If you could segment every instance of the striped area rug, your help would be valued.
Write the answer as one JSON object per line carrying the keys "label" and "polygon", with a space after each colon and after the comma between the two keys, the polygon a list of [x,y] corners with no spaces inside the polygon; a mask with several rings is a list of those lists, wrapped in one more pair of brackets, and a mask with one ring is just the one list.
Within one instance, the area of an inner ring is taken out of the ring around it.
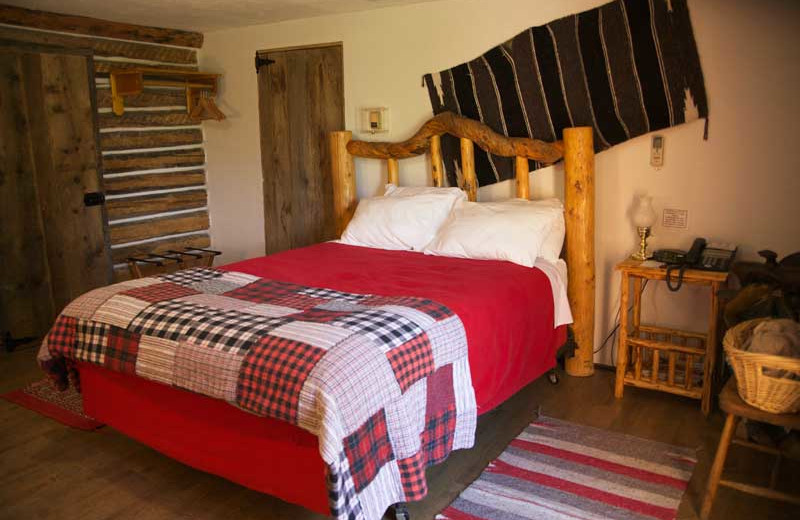
{"label": "striped area rug", "polygon": [[440,520],[517,520],[526,519],[549,520],[598,520],[602,519],[627,520],[652,519],[673,520],[696,463],[693,450],[544,417],[540,417],[523,431],[448,508],[435,517]]}
{"label": "striped area rug", "polygon": [[105,425],[84,414],[82,396],[72,386],[63,392],[56,389],[48,377],[28,385],[24,388],[0,395],[4,399],[56,420],[68,426],[89,431],[97,429]]}

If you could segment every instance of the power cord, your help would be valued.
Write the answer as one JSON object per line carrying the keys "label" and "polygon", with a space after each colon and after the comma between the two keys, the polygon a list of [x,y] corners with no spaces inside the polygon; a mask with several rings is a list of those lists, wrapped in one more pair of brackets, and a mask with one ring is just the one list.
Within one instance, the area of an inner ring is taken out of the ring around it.
{"label": "power cord", "polygon": [[[620,326],[620,313],[619,306],[617,306],[617,310],[614,321],[615,325],[606,337],[599,348],[593,351],[593,354],[596,354],[602,351],[606,347],[608,342],[613,336],[615,337],[617,333]],[[649,280],[645,279],[640,290],[639,296],[641,296],[648,284]],[[631,311],[633,308],[633,303],[628,307],[627,312]],[[614,342],[612,342],[612,358],[613,356],[613,348]]]}

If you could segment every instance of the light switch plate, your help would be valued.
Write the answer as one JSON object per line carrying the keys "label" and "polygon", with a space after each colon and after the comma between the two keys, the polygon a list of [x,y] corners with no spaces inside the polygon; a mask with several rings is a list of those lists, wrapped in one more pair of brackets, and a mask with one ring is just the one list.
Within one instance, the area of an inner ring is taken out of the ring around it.
{"label": "light switch plate", "polygon": [[380,133],[385,133],[389,132],[389,109],[386,107],[376,107],[374,108],[365,108],[361,109],[361,131],[367,133],[373,134]]}

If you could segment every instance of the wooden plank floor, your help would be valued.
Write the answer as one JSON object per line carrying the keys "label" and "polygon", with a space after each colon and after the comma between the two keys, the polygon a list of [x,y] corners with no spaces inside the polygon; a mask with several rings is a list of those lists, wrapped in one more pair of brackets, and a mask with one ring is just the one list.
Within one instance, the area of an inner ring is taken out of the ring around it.
{"label": "wooden plank floor", "polygon": [[[160,520],[277,519],[310,520],[324,517],[182,465],[106,427],[92,434],[72,429],[0,399],[0,519],[119,519]],[[429,519],[448,504],[481,471],[534,416],[539,405],[545,415],[664,442],[698,448],[699,462],[679,511],[678,519],[694,519],[723,420],[718,412],[706,421],[700,412],[698,402],[679,397],[630,388],[621,402],[613,398],[613,374],[599,369],[594,377],[583,379],[563,376],[559,385],[554,387],[543,377],[479,421],[478,448],[453,454],[446,463],[428,470],[430,493],[424,501],[409,506],[414,520]],[[767,518],[774,520],[797,518],[797,511],[788,506],[721,488],[712,518],[729,520]],[[0,393],[42,377],[34,362],[35,350],[0,355]],[[733,476],[763,483],[768,481],[770,457],[733,447],[729,464]],[[782,482],[796,488],[800,485],[800,467],[787,463],[782,470]]]}

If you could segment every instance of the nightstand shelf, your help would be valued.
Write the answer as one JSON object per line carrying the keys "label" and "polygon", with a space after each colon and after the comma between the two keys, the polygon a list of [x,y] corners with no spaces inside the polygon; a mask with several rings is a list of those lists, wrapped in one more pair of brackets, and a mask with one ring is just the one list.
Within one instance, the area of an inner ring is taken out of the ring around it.
{"label": "nightstand shelf", "polygon": [[628,385],[673,393],[699,399],[702,395],[702,360],[706,353],[706,335],[654,326],[642,325],[628,334],[627,343],[629,351],[630,367],[626,371],[624,383]]}
{"label": "nightstand shelf", "polygon": [[[620,329],[615,397],[622,398],[625,385],[671,393],[701,400],[701,408],[706,415],[710,412],[711,388],[716,362],[719,305],[717,293],[727,280],[727,273],[692,270],[685,270],[684,284],[709,286],[711,292],[709,326],[707,333],[693,332],[641,323],[641,292],[644,280],[664,281],[667,273],[663,268],[642,266],[642,261],[628,260],[616,265],[622,276],[620,311]],[[627,310],[631,305],[633,311],[630,321]]]}

